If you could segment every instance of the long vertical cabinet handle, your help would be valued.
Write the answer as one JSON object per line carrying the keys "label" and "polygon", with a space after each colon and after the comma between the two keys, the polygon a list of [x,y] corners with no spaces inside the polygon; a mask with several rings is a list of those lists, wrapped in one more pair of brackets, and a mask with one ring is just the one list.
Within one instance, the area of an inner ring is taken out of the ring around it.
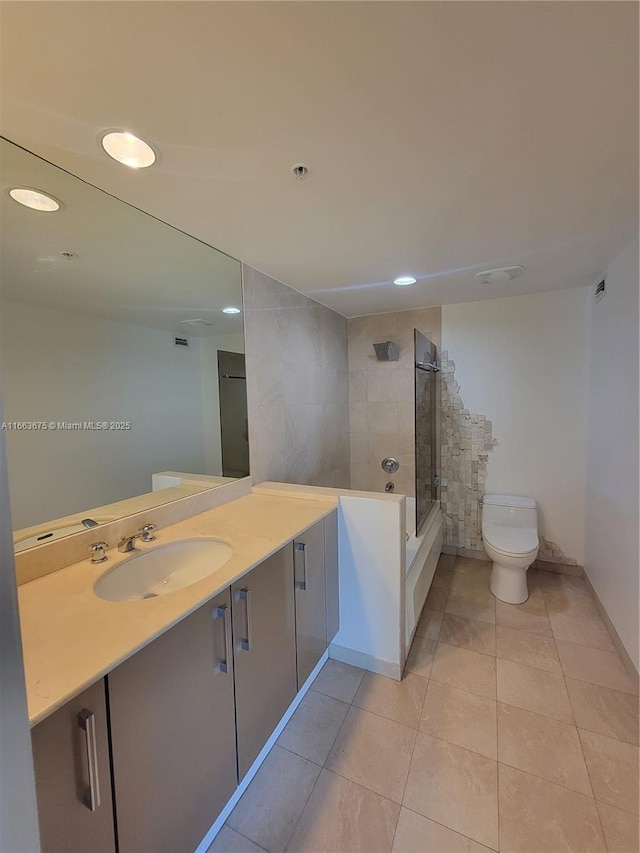
{"label": "long vertical cabinet handle", "polygon": [[239,600],[244,601],[245,603],[245,624],[246,628],[245,637],[240,640],[240,646],[242,650],[249,651],[250,649],[250,638],[251,634],[250,629],[250,609],[249,588],[244,588],[239,590]]}
{"label": "long vertical cabinet handle", "polygon": [[84,731],[86,744],[87,768],[89,782],[89,786],[83,795],[83,803],[92,812],[97,810],[101,802],[99,781],[95,717],[94,713],[86,709],[84,709],[78,713],[77,719],[79,727]]}
{"label": "long vertical cabinet handle", "polygon": [[[306,543],[296,541],[294,554],[296,585],[300,590],[305,591],[307,588],[306,553]],[[298,568],[301,563],[302,571],[301,578],[298,572]]]}
{"label": "long vertical cabinet handle", "polygon": [[227,616],[228,608],[226,604],[215,607],[213,612],[216,617],[222,620],[222,626],[223,646],[222,655],[216,662],[217,669],[222,673],[228,673],[228,629]]}

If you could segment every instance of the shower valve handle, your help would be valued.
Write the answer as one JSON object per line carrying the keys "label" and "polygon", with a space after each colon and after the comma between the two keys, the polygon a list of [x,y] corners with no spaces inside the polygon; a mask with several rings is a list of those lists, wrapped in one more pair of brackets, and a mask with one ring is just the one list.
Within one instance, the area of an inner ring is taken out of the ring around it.
{"label": "shower valve handle", "polygon": [[400,464],[395,458],[391,457],[387,457],[382,460],[381,466],[384,471],[389,474],[395,473],[399,470]]}

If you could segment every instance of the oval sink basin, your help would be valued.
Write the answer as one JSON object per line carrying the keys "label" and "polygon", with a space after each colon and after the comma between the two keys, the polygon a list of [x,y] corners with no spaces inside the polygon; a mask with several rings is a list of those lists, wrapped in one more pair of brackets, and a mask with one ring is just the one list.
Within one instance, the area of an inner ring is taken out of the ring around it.
{"label": "oval sink basin", "polygon": [[93,586],[96,596],[106,600],[121,601],[151,598],[173,592],[200,581],[222,568],[232,556],[233,550],[228,543],[212,538],[197,538],[177,541],[139,552],[102,575]]}

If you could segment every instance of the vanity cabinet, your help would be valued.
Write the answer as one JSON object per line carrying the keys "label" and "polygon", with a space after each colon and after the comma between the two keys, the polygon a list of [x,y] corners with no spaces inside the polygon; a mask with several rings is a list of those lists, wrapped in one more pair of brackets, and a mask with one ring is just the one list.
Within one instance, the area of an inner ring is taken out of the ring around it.
{"label": "vanity cabinet", "polygon": [[296,695],[296,645],[293,570],[293,552],[290,545],[277,552],[231,586],[233,634],[238,765],[238,781],[242,780]]}
{"label": "vanity cabinet", "polygon": [[118,667],[108,677],[113,769],[119,848],[120,853],[173,853],[195,849],[237,786],[234,705],[234,683],[229,590],[225,590]]}
{"label": "vanity cabinet", "polygon": [[304,531],[293,543],[296,620],[297,685],[300,689],[326,650],[327,644],[326,599],[325,544],[324,519]]}
{"label": "vanity cabinet", "polygon": [[35,727],[32,734],[43,853],[172,853],[195,850],[265,745],[300,688],[322,656],[338,628],[337,512],[333,512],[113,670],[110,674]]}
{"label": "vanity cabinet", "polygon": [[32,734],[32,743],[42,853],[115,853],[115,841],[104,678],[34,727]]}
{"label": "vanity cabinet", "polygon": [[335,511],[302,533],[293,543],[296,614],[297,683],[300,689],[337,633],[339,626],[337,514]]}
{"label": "vanity cabinet", "polygon": [[334,511],[324,518],[324,553],[326,596],[326,645],[329,646],[339,630],[339,583],[338,560],[338,511]]}

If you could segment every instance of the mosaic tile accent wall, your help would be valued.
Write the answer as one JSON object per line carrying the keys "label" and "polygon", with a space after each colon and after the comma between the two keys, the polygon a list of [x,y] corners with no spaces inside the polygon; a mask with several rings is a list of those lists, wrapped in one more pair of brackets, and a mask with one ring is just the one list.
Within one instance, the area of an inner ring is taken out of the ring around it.
{"label": "mosaic tile accent wall", "polygon": [[455,378],[455,362],[448,357],[448,352],[443,351],[440,358],[441,368],[440,376],[441,408],[440,417],[441,469],[442,473],[440,495],[444,527],[444,545],[449,548],[482,551],[480,502],[485,492],[485,482],[489,453],[498,442],[492,435],[492,423],[484,415],[469,413],[460,394],[460,387]]}

